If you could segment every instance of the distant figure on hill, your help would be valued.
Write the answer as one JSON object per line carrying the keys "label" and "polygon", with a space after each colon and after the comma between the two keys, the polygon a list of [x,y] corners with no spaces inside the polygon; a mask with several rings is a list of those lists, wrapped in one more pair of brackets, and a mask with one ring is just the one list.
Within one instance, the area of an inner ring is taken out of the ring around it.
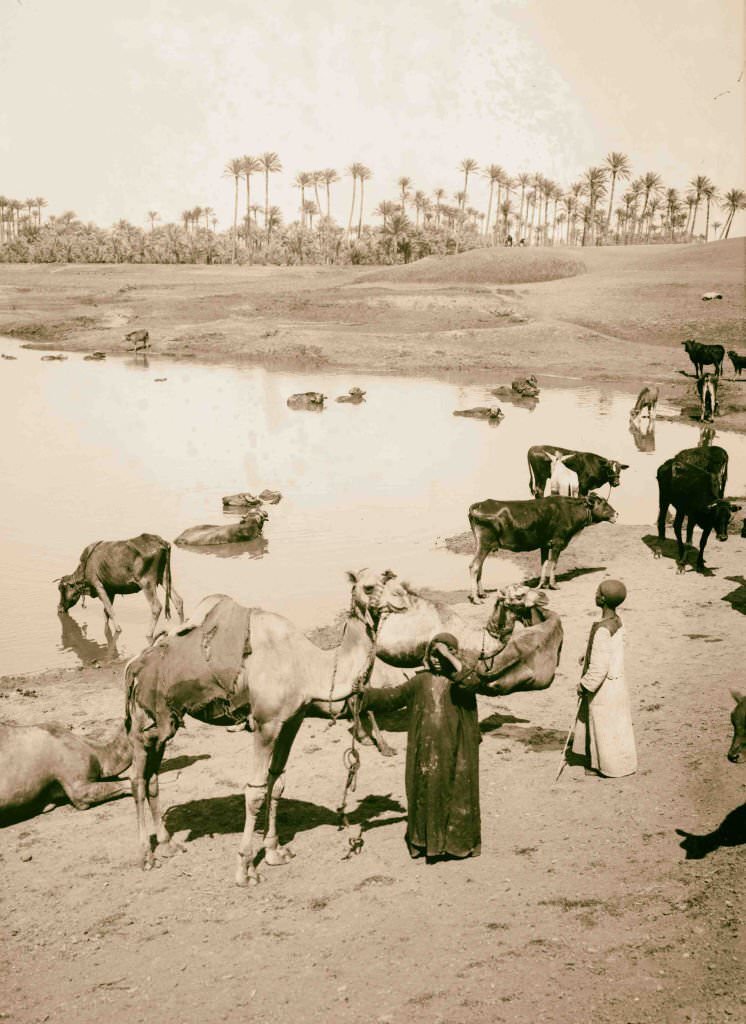
{"label": "distant figure on hill", "polygon": [[519,247],[524,247],[526,243],[525,240],[525,238],[521,238],[519,243]]}
{"label": "distant figure on hill", "polygon": [[512,247],[513,245],[513,239],[512,237],[509,233],[504,243],[506,247]]}

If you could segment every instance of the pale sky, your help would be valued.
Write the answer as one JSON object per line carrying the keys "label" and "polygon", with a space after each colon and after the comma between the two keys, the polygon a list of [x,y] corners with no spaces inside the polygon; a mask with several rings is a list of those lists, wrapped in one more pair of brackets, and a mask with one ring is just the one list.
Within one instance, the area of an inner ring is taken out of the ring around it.
{"label": "pale sky", "polygon": [[[509,173],[539,171],[565,187],[613,149],[629,155],[635,176],[651,170],[683,192],[693,175],[706,174],[723,190],[744,186],[744,0],[405,0],[0,0],[0,193],[11,198],[46,197],[50,214],[70,210],[105,227],[122,217],[146,227],[148,210],[157,210],[165,223],[194,205],[213,207],[223,230],[232,222],[232,182],[222,174],[229,157],[277,151],[284,170],[271,178],[271,199],[288,221],[298,218],[299,193],[291,186],[297,172],[334,167],[343,179],[332,192],[332,215],[346,224],[352,181],[343,172],[354,161],[365,163],[374,174],[366,189],[366,221],[381,198],[396,198],[398,177],[407,175],[415,189],[445,188],[450,201],[464,180],[457,167],[464,157],[501,165]],[[468,204],[486,209],[487,183],[477,175],[470,182]],[[263,203],[263,178],[253,178],[256,201]],[[743,217],[732,233],[743,234]]]}

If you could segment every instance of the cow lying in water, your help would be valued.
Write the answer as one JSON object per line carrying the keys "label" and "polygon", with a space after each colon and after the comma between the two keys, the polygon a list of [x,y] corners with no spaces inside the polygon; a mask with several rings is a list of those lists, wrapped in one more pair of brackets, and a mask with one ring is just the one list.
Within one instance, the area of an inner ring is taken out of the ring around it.
{"label": "cow lying in water", "polygon": [[535,498],[542,497],[551,474],[551,460],[553,455],[569,456],[564,461],[565,465],[576,473],[578,478],[579,496],[583,496],[607,483],[612,487],[619,486],[621,471],[628,468],[628,464],[623,464],[616,460],[612,460],[590,452],[581,452],[546,444],[531,447],[527,453],[530,475],[530,489]]}
{"label": "cow lying in water", "polygon": [[317,392],[307,392],[293,395],[288,398],[286,403],[288,407],[294,410],[311,410],[318,411],[322,409],[327,396]]}
{"label": "cow lying in water", "polygon": [[607,501],[595,494],[580,498],[561,497],[555,496],[522,501],[499,501],[490,499],[472,505],[469,510],[469,520],[476,543],[475,555],[469,567],[472,580],[471,600],[476,603],[482,601],[485,595],[481,582],[484,560],[490,552],[502,549],[513,551],[531,551],[539,549],[541,553],[541,565],[540,588],[557,589],[555,573],[558,557],[576,534],[586,526],[603,521],[616,522],[617,514]]}
{"label": "cow lying in water", "polygon": [[201,525],[186,529],[173,542],[179,545],[190,545],[201,546],[227,544],[253,540],[261,534],[265,522],[268,518],[268,513],[262,509],[254,509],[242,516],[239,522],[222,525]]}
{"label": "cow lying in water", "polygon": [[344,403],[359,404],[364,401],[366,392],[358,387],[349,388],[348,394],[339,396],[334,400],[338,403]]}
{"label": "cow lying in water", "polygon": [[163,586],[165,593],[165,617],[170,619],[170,602],[172,597],[180,619],[183,622],[183,601],[172,586],[170,563],[171,545],[158,535],[142,534],[134,538],[120,541],[99,541],[87,546],[81,554],[79,564],[72,574],[59,578],[59,611],[66,612],[76,604],[81,597],[90,596],[99,598],[104,606],[106,618],[117,634],[122,631],[114,616],[113,603],[115,596],[142,591],[148,600],[152,614],[151,628],[148,637],[152,638],[162,607],[157,594],[157,586]]}
{"label": "cow lying in water", "polygon": [[474,408],[454,411],[453,415],[458,416],[474,418],[486,419],[492,422],[499,422],[505,416],[499,407],[476,407]]}
{"label": "cow lying in water", "polygon": [[727,755],[728,759],[734,763],[746,762],[746,696],[736,691],[731,692],[736,704],[731,714],[731,720],[733,727],[733,739]]}
{"label": "cow lying in water", "polygon": [[257,497],[247,492],[242,492],[231,495],[223,496],[222,503],[224,510],[236,509],[237,510],[246,510],[256,508],[262,504],[278,504],[282,497],[280,492],[264,489]]}
{"label": "cow lying in water", "polygon": [[683,573],[685,566],[685,551],[682,536],[683,519],[687,519],[686,545],[691,546],[694,527],[699,526],[702,531],[696,568],[700,572],[704,570],[704,550],[710,534],[714,529],[718,541],[725,542],[728,538],[728,526],[733,513],[740,510],[740,506],[732,504],[723,498],[727,476],[728,453],[718,446],[683,450],[658,468],[659,505],[658,526],[659,545],[656,555],[660,557],[662,544],[665,537],[665,519],[670,504],[675,508],[674,530],[678,544],[678,570]]}

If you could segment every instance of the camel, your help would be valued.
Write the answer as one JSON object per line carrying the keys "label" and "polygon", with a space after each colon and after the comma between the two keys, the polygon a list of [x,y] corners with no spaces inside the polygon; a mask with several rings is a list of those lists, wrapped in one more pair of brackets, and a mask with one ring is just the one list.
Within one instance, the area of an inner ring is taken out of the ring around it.
{"label": "camel", "polygon": [[[559,615],[549,610],[546,595],[521,585],[514,585],[498,593],[492,616],[484,627],[474,626],[445,605],[428,600],[404,584],[389,570],[381,572],[365,569],[348,575],[352,586],[352,606],[370,614],[377,623],[376,656],[385,662],[401,668],[421,666],[429,640],[439,631],[453,632],[459,643],[459,656],[478,681],[477,692],[485,695],[502,696],[515,692],[546,689],[554,679],[564,637]],[[517,621],[528,627],[514,632]]]}
{"label": "camel", "polygon": [[375,658],[375,625],[370,613],[355,608],[349,613],[339,648],[324,652],[308,640],[288,619],[266,610],[244,608],[225,595],[213,595],[202,600],[190,620],[171,634],[166,634],[128,663],[125,670],[126,698],[125,726],[133,744],[132,789],[136,804],[142,867],[152,868],[154,859],[145,818],[146,794],[158,844],[157,853],[167,856],[174,852],[160,812],[157,774],[167,744],[188,714],[210,724],[229,726],[244,721],[251,734],[248,777],[245,791],[246,823],[238,849],[235,881],[239,887],[258,883],[253,831],[257,815],[266,798],[268,805],[268,824],[264,842],[265,863],[272,866],[288,863],[293,853],[279,844],[276,821],[278,803],[283,791],[285,769],[292,744],[311,702],[322,702],[330,709],[342,710],[344,701],[367,684]]}
{"label": "camel", "polygon": [[0,724],[0,815],[12,816],[45,796],[52,796],[61,789],[76,809],[82,810],[129,793],[129,780],[116,779],[132,763],[132,747],[123,725],[108,742],[97,742],[75,734],[63,726],[50,724],[26,726]]}

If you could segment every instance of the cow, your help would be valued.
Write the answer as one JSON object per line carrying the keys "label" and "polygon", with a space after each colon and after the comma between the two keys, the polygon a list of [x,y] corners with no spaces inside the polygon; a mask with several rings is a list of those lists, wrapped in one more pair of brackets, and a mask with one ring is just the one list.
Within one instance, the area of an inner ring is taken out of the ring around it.
{"label": "cow", "polygon": [[731,693],[736,704],[731,714],[731,720],[733,727],[733,739],[727,755],[729,761],[736,763],[746,762],[746,696],[734,690]]}
{"label": "cow", "polygon": [[718,378],[716,374],[706,373],[697,379],[697,391],[701,404],[700,421],[708,420],[712,421],[719,412],[717,396],[718,386]]}
{"label": "cow", "polygon": [[740,378],[742,369],[746,368],[746,356],[739,355],[735,350],[729,350],[728,355],[733,366],[735,372]]}
{"label": "cow", "polygon": [[704,571],[704,550],[710,534],[714,529],[718,541],[725,542],[728,538],[728,527],[732,514],[740,510],[740,506],[731,503],[723,498],[727,471],[727,453],[717,446],[684,450],[662,464],[657,473],[659,492],[658,534],[659,544],[655,554],[660,557],[665,536],[666,513],[670,504],[675,507],[674,529],[678,546],[678,572],[685,570],[685,548],[682,539],[683,519],[687,519],[686,545],[691,546],[694,527],[699,526],[702,530],[696,568],[700,572]]}
{"label": "cow", "polygon": [[620,472],[630,467],[615,460],[611,460],[590,452],[581,452],[552,445],[539,445],[529,448],[527,455],[530,473],[530,490],[535,498],[543,497],[551,472],[551,456],[558,453],[569,457],[564,463],[578,475],[579,496],[585,496],[592,490],[609,483],[612,488],[620,484]]}
{"label": "cow", "polygon": [[638,395],[634,406],[630,412],[630,419],[634,419],[647,412],[648,417],[655,418],[659,392],[658,386],[644,386]]}
{"label": "cow", "polygon": [[307,392],[292,395],[287,400],[287,406],[294,410],[309,410],[318,411],[322,410],[327,396],[317,392]]}
{"label": "cow", "polygon": [[707,292],[702,295],[701,298],[703,301],[722,300],[723,298],[722,293],[714,292]]}
{"label": "cow", "polygon": [[722,371],[722,365],[725,353],[724,347],[718,344],[712,345],[699,343],[692,339],[681,342],[695,368],[697,378],[703,374],[705,365],[714,365],[716,375],[720,375]]}
{"label": "cow", "polygon": [[157,586],[161,585],[165,592],[165,618],[171,618],[171,598],[183,623],[183,601],[172,586],[170,562],[171,545],[158,535],[142,534],[134,538],[117,541],[99,541],[87,546],[81,554],[79,564],[73,573],[59,578],[59,612],[67,612],[84,596],[99,597],[104,607],[106,619],[117,635],[122,631],[113,613],[113,601],[116,596],[143,591],[151,608],[152,622],[148,638],[152,639],[162,606],[157,594]]}
{"label": "cow", "polygon": [[223,525],[201,525],[186,529],[173,542],[179,545],[189,545],[204,546],[235,543],[253,540],[261,534],[264,523],[268,518],[268,513],[262,508],[251,510],[241,517],[240,522]]}
{"label": "cow", "polygon": [[568,457],[557,453],[551,456],[551,471],[548,485],[550,494],[571,497],[579,497],[579,483],[577,473],[567,467],[565,463]]}
{"label": "cow", "polygon": [[469,509],[468,518],[475,540],[475,554],[469,568],[472,579],[471,602],[480,603],[485,595],[481,582],[483,563],[488,553],[501,549],[512,551],[531,551],[539,549],[541,553],[540,588],[556,589],[555,572],[558,557],[576,534],[586,526],[602,521],[615,522],[618,515],[605,499],[596,494],[576,498],[556,496],[542,497],[532,500],[504,501],[490,499],[473,504]]}
{"label": "cow", "polygon": [[150,347],[149,344],[149,333],[146,329],[141,329],[130,332],[125,336],[125,340],[131,345],[135,352],[143,351]]}
{"label": "cow", "polygon": [[343,403],[358,404],[362,403],[365,399],[366,392],[358,387],[351,387],[346,395],[339,396],[334,400],[338,403]]}
{"label": "cow", "polygon": [[494,423],[500,422],[504,418],[504,414],[499,407],[473,407],[475,408],[460,410],[455,410],[452,415],[457,416],[484,419]]}

